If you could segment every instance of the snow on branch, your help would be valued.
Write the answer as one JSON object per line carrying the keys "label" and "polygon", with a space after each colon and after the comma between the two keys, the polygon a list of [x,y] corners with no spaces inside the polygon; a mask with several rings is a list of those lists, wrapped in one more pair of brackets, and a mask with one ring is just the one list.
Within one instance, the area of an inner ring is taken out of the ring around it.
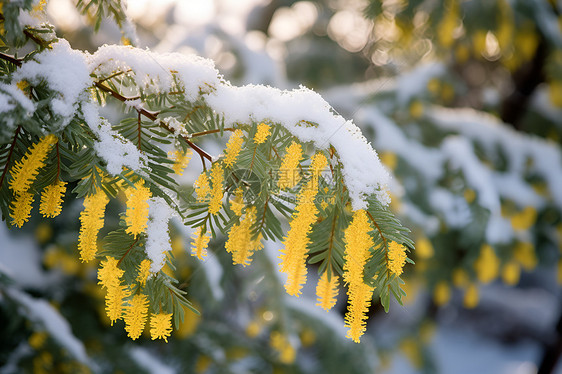
{"label": "snow on branch", "polygon": [[[53,100],[51,105],[54,112],[64,117],[63,126],[68,124],[88,90],[98,82],[93,77],[103,78],[118,73],[127,74],[144,93],[168,93],[180,87],[188,100],[202,99],[217,113],[224,116],[226,124],[245,123],[252,121],[266,121],[280,124],[303,142],[312,142],[319,149],[334,148],[343,166],[343,175],[354,209],[367,208],[366,197],[373,194],[385,205],[390,202],[385,190],[389,178],[388,173],[382,166],[376,153],[355,124],[338,115],[318,93],[304,87],[290,91],[259,85],[233,86],[223,78],[215,68],[212,61],[196,56],[173,53],[161,54],[128,46],[104,45],[92,55],[71,49],[67,41],[61,40],[35,57],[36,61],[25,62],[15,76],[13,84],[23,79],[32,82],[45,81],[52,90],[61,94]],[[103,146],[96,147],[99,155],[104,157],[120,148],[128,148],[117,153],[139,158],[125,142],[116,142],[109,139],[116,136],[103,131],[95,111],[82,105],[88,125],[99,136]],[[118,165],[114,157],[108,161],[111,172],[116,173],[123,165],[139,167],[140,163],[132,161]]]}

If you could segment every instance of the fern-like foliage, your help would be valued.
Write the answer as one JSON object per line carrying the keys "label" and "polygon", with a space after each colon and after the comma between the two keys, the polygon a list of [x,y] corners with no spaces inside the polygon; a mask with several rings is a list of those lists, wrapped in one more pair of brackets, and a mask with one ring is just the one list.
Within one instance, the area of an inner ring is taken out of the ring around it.
{"label": "fern-like foliage", "polygon": [[[205,60],[163,57],[130,47],[105,46],[91,56],[72,50],[64,40],[38,38],[36,51],[20,59],[4,55],[0,93],[9,105],[2,109],[0,148],[0,209],[8,225],[12,225],[21,196],[10,189],[14,163],[32,157],[32,146],[41,142],[47,134],[54,134],[57,140],[26,192],[36,196],[48,186],[59,181],[68,182],[74,199],[84,197],[84,208],[80,215],[79,248],[98,248],[98,239],[103,245],[96,255],[102,262],[97,276],[107,290],[106,301],[114,319],[119,317],[119,307],[127,308],[134,295],[147,296],[152,314],[173,314],[176,328],[183,319],[184,308],[194,309],[168,269],[174,269],[167,223],[173,215],[201,236],[225,237],[235,263],[251,264],[253,253],[262,249],[264,240],[283,242],[286,246],[282,270],[295,276],[300,288],[307,278],[307,264],[317,265],[319,275],[343,276],[346,261],[355,261],[344,235],[356,213],[363,210],[370,219],[372,244],[361,281],[378,293],[384,308],[388,311],[390,294],[401,302],[400,278],[389,269],[389,242],[413,249],[413,243],[407,236],[408,232],[385,206],[383,181],[369,182],[369,191],[352,178],[365,178],[355,171],[363,161],[352,155],[337,140],[339,128],[328,128],[334,137],[315,138],[314,134],[323,130],[323,118],[341,120],[328,108],[315,117],[307,116],[306,107],[292,108],[283,101],[290,93],[277,91],[262,100],[278,101],[283,110],[294,112],[288,121],[273,113],[251,114],[242,120],[236,110],[216,98],[234,89]],[[96,29],[101,19],[111,13],[119,25],[125,20],[121,1],[78,1],[78,9],[96,16]],[[349,123],[341,130],[350,140],[346,147],[363,149],[374,164],[371,171],[383,170],[375,154]],[[176,174],[178,160],[170,154],[193,158],[186,170],[196,181],[194,188]],[[108,104],[120,111],[121,119],[114,124],[99,115],[98,108]],[[72,59],[73,66],[67,65],[72,80],[57,83],[58,65]],[[99,233],[106,219],[119,219],[120,228],[101,237]],[[223,152],[214,156],[206,150],[209,138],[222,145],[229,138]],[[150,273],[147,279],[140,279],[141,262],[150,261]],[[132,220],[139,220],[145,232],[135,233],[127,230]],[[125,208],[115,211],[109,204],[125,196]],[[297,168],[284,169],[284,161],[296,157]],[[135,200],[134,194],[146,188],[144,201]],[[298,145],[303,152],[296,156],[291,145]],[[288,185],[278,182],[283,178],[292,179]],[[283,226],[287,220],[291,226],[288,233]],[[305,99],[318,100],[309,92]],[[244,100],[243,93],[233,99]],[[46,74],[39,70],[47,64]],[[75,91],[66,91],[65,83]]]}

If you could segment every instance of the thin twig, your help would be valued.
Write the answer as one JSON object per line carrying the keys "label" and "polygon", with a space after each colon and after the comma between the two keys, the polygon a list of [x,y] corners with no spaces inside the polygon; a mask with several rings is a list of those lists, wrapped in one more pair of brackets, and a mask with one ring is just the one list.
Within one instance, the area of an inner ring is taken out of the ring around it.
{"label": "thin twig", "polygon": [[19,67],[23,66],[22,65],[22,60],[16,58],[12,56],[2,53],[0,53],[0,59],[2,59],[10,62]]}
{"label": "thin twig", "polygon": [[43,40],[39,38],[32,34],[29,30],[26,29],[23,31],[26,36],[37,44],[44,48],[46,48],[50,49],[49,42]]}
{"label": "thin twig", "polygon": [[100,83],[102,83],[113,78],[118,76],[129,72],[133,70],[131,69],[126,70],[128,71],[120,71],[110,75],[109,76],[98,81]]}
{"label": "thin twig", "polygon": [[[212,129],[214,130],[209,130],[195,133],[191,134],[191,138],[206,135],[221,132],[221,131],[221,129]],[[224,128],[222,131],[235,131],[235,129],[233,128]]]}
{"label": "thin twig", "polygon": [[119,267],[120,264],[124,259],[130,251],[138,241],[140,237],[139,235],[127,250],[118,262],[116,266]]}
{"label": "thin twig", "polygon": [[[115,98],[123,102],[129,101],[131,99],[124,96],[115,91],[101,83],[95,81],[94,85],[101,90],[109,94]],[[184,141],[202,157],[212,162],[212,156],[199,147],[193,143],[185,136],[179,135]],[[134,107],[140,115],[141,114],[156,123],[159,112],[152,112],[145,109],[139,106]],[[172,133],[175,133],[174,129],[171,128],[163,122],[159,120],[158,124],[161,127]]]}

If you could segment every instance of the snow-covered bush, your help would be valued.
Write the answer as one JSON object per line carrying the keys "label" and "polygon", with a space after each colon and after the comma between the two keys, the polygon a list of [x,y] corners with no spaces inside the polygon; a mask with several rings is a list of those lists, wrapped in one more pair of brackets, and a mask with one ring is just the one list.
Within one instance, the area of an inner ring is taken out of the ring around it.
{"label": "snow-covered bush", "polygon": [[[1,3],[4,26],[1,59],[0,108],[1,113],[0,156],[2,171],[0,182],[0,208],[8,226],[16,230],[31,220],[68,220],[64,215],[75,215],[77,198],[84,205],[79,214],[77,249],[82,263],[99,262],[96,280],[105,293],[106,312],[111,324],[123,319],[128,336],[135,341],[149,324],[152,339],[168,339],[172,331],[172,318],[176,329],[181,329],[186,310],[197,313],[172,269],[176,269],[169,226],[173,218],[192,232],[191,254],[204,262],[210,240],[226,237],[224,248],[231,254],[234,265],[248,266],[267,240],[281,245],[279,270],[286,275],[285,288],[289,295],[299,296],[307,280],[308,264],[318,264],[317,304],[328,311],[335,305],[340,283],[346,285],[349,305],[345,321],[347,336],[357,342],[365,330],[366,316],[374,293],[388,311],[391,295],[401,302],[400,275],[413,243],[388,208],[388,173],[357,126],[337,114],[318,93],[304,87],[289,91],[259,85],[233,86],[218,73],[212,61],[194,55],[160,54],[126,45],[104,45],[92,54],[74,49],[64,38],[57,36],[45,18],[45,0]],[[79,1],[78,8],[97,17],[96,28],[106,14],[111,14],[122,29],[124,44],[134,43],[134,35],[120,1]],[[38,312],[33,310],[41,302],[2,282],[5,298],[29,310],[31,321]],[[272,347],[280,351],[282,361],[291,362],[295,351],[284,332],[270,338]],[[121,120],[113,121],[100,115],[100,108],[110,101],[120,102]],[[228,136],[224,149],[205,150],[208,137],[219,141]],[[191,187],[181,177],[184,173],[196,179]],[[68,352],[84,363],[85,352]],[[50,319],[43,316],[47,331]]]}

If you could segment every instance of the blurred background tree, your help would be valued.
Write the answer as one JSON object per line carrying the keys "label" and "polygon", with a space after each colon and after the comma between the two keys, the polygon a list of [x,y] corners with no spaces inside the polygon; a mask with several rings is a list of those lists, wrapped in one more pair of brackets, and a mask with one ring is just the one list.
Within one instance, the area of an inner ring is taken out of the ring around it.
{"label": "blurred background tree", "polygon": [[[509,373],[555,373],[562,343],[559,285],[562,281],[562,24],[560,0],[439,0],[209,1],[130,1],[127,12],[136,25],[138,38],[122,33],[110,19],[102,21],[99,33],[92,33],[95,16],[81,16],[70,0],[50,0],[45,6],[58,34],[68,39],[74,47],[94,52],[101,43],[135,43],[161,52],[178,51],[213,58],[221,72],[235,84],[266,84],[289,89],[301,83],[317,90],[344,116],[356,120],[394,176],[391,188],[393,209],[412,229],[416,244],[415,265],[406,271],[407,304],[403,308],[396,305],[388,316],[374,303],[366,339],[359,346],[345,340],[337,327],[346,304],[340,302],[328,315],[307,307],[307,300],[286,297],[276,276],[275,262],[265,256],[256,258],[257,265],[271,274],[232,267],[220,240],[211,243],[214,255],[201,265],[185,255],[190,237],[178,227],[171,240],[187,290],[204,313],[202,318],[187,314],[186,324],[166,346],[145,340],[129,342],[122,331],[108,328],[100,298],[89,269],[78,263],[76,252],[77,209],[48,224],[36,219],[21,232],[2,231],[1,265],[13,269],[0,282],[13,282],[34,296],[50,302],[33,308],[59,309],[60,325],[69,322],[76,340],[69,343],[31,318],[22,309],[26,299],[20,295],[20,303],[2,302],[2,351],[3,372],[83,370],[137,372],[272,372]],[[64,343],[83,347],[71,350]]]}

